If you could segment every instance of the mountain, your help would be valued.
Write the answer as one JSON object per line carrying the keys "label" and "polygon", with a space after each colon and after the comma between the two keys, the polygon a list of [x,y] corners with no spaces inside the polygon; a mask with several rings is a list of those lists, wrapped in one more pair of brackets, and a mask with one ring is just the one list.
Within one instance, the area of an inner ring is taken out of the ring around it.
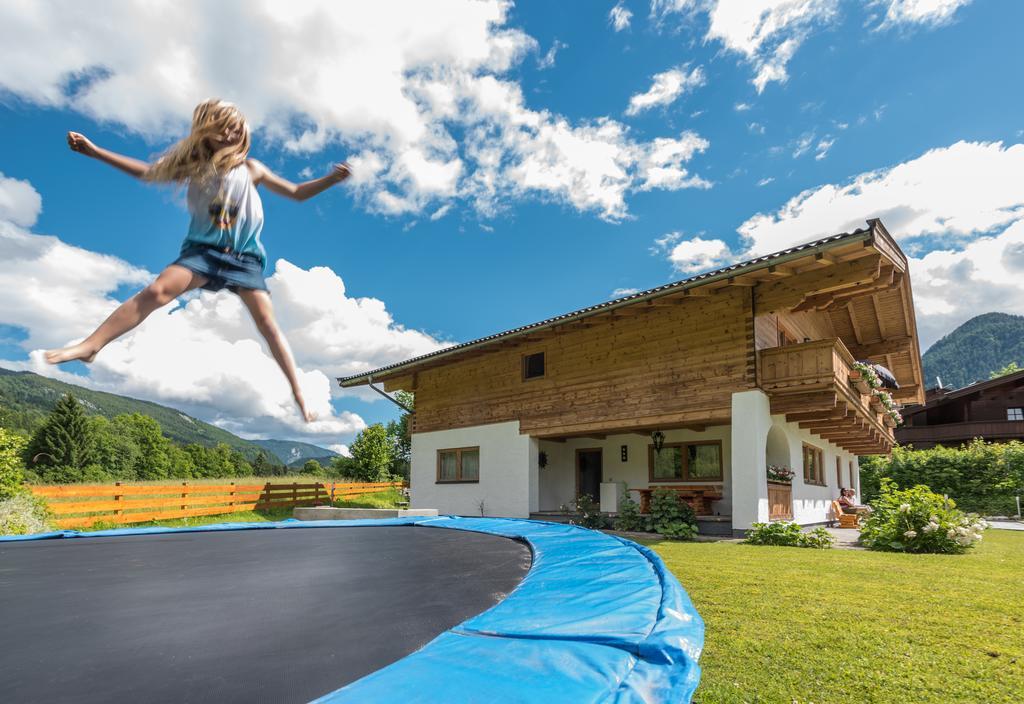
{"label": "mountain", "polygon": [[960,388],[973,382],[987,380],[991,372],[1002,368],[1013,361],[1024,368],[1024,316],[999,313],[987,313],[972,318],[932,345],[922,356],[925,386],[930,388],[936,385],[936,376],[941,377],[943,386],[950,388]]}
{"label": "mountain", "polygon": [[314,445],[302,442],[268,439],[270,440],[254,440],[253,442],[273,454],[282,459],[284,463],[290,467],[300,467],[307,461],[311,459],[316,460],[325,465],[329,463],[331,458],[337,456],[336,452]]}
{"label": "mountain", "polygon": [[[17,372],[0,368],[0,417],[13,427],[30,430],[48,414],[57,400],[66,393],[71,393],[81,401],[86,412],[111,418],[122,413],[137,413],[154,418],[160,425],[165,436],[180,444],[195,443],[210,447],[223,443],[239,451],[251,462],[263,449],[259,445],[166,406],[109,393],[97,391],[59,381],[28,372]],[[276,464],[281,460],[275,455],[267,458]],[[321,454],[328,452],[317,448]]]}

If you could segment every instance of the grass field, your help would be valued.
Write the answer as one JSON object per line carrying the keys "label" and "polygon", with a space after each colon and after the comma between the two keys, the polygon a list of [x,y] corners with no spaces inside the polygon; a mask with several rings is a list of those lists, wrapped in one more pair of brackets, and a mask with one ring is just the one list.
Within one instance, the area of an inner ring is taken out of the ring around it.
{"label": "grass field", "polygon": [[706,543],[650,542],[685,587],[706,623],[702,681],[694,700],[700,704],[727,702],[806,704],[869,702],[995,704],[1024,702],[1024,532],[989,530],[977,548],[961,556],[909,555],[857,551],[751,546],[730,542]]}

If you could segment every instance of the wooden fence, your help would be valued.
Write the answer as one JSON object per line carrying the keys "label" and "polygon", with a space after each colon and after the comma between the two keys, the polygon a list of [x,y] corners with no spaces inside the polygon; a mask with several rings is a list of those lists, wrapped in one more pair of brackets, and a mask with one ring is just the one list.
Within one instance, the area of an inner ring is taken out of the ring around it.
{"label": "wooden fence", "polygon": [[403,487],[403,482],[369,483],[340,483],[193,484],[182,482],[177,484],[139,485],[106,484],[100,485],[56,485],[31,487],[33,494],[46,500],[49,508],[56,518],[53,522],[59,528],[89,527],[98,522],[124,524],[275,508],[327,504],[336,500]]}

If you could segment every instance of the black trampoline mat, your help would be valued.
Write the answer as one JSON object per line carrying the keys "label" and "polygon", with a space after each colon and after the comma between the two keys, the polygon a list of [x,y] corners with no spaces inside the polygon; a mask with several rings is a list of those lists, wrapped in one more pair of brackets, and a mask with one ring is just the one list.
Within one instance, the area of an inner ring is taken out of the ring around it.
{"label": "black trampoline mat", "polygon": [[308,702],[406,656],[447,629],[493,606],[518,584],[530,568],[530,551],[524,544],[501,537],[456,530],[407,526],[243,530],[0,543],[0,702]]}

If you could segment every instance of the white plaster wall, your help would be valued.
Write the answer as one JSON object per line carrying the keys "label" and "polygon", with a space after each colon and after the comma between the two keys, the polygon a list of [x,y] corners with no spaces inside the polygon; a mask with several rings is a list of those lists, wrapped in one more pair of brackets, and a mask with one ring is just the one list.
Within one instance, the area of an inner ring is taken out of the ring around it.
{"label": "white plaster wall", "polygon": [[[442,514],[480,515],[479,501],[484,500],[484,516],[526,517],[539,504],[539,488],[537,480],[537,440],[520,434],[518,421],[413,434],[410,486],[411,508],[436,508]],[[479,483],[437,483],[437,450],[480,446]]]}
{"label": "white plaster wall", "polygon": [[731,400],[732,420],[731,431],[732,459],[730,464],[732,488],[732,525],[734,530],[747,530],[756,522],[767,522],[769,513],[767,490],[767,458],[766,451],[768,434],[773,422],[770,412],[770,403],[767,395],[758,388],[747,391],[734,393]]}
{"label": "white plaster wall", "polygon": [[[576,485],[576,473],[575,458],[577,449],[602,449],[603,481],[625,481],[629,489],[661,486],[714,485],[720,483],[710,481],[649,483],[648,446],[652,444],[648,434],[618,434],[601,439],[591,438],[571,438],[564,442],[540,440],[539,447],[548,455],[548,465],[540,471],[540,511],[555,510],[575,499]],[[731,483],[729,470],[731,459],[730,426],[710,426],[703,432],[688,430],[665,430],[665,443],[692,441],[718,440],[722,442],[723,485],[723,500],[713,503],[712,510],[722,515],[729,515]],[[627,461],[621,461],[621,448],[624,444],[627,448]],[[632,493],[631,498],[638,500],[637,494]]]}
{"label": "white plaster wall", "polygon": [[[784,424],[790,443],[790,453],[793,463],[792,467],[796,474],[792,483],[794,521],[801,524],[820,523],[830,520],[831,501],[838,499],[840,487],[849,488],[849,463],[853,461],[855,481],[859,484],[859,467],[856,456],[793,423],[786,423],[784,416],[773,416],[773,420]],[[803,446],[804,442],[822,449],[826,486],[805,484],[803,472]],[[842,462],[842,485],[837,483],[836,470],[835,466],[837,456]]]}

